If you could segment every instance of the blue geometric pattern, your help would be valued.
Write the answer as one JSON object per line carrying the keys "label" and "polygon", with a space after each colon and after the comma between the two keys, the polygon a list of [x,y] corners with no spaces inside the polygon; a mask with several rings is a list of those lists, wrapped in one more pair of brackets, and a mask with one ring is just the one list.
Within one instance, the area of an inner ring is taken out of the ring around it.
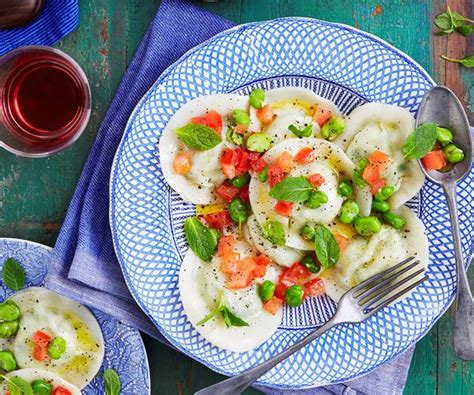
{"label": "blue geometric pattern", "polygon": [[[111,368],[115,369],[119,375],[122,385],[121,395],[150,394],[150,382],[148,362],[143,342],[138,331],[130,326],[117,321],[112,317],[97,310],[91,309],[99,324],[103,334],[105,346],[105,354],[103,363],[99,372],[89,385],[82,390],[83,395],[93,395],[105,393],[103,381],[100,377],[104,369]],[[12,257],[21,263],[26,273],[26,280],[25,287],[42,286],[47,272],[50,258],[51,249],[43,245],[23,240],[15,239],[0,238],[0,271],[6,258]],[[15,293],[1,283],[0,288],[0,302]]]}
{"label": "blue geometric pattern", "polygon": [[[286,311],[282,324],[270,339],[255,350],[239,354],[220,350],[207,342],[197,333],[187,319],[180,301],[177,283],[181,260],[186,249],[181,226],[184,218],[194,213],[194,207],[182,201],[168,186],[161,173],[157,145],[164,126],[179,107],[189,100],[206,94],[232,92],[247,94],[253,86],[275,87],[292,85],[304,86],[333,101],[346,113],[356,106],[368,101],[378,101],[398,105],[415,112],[424,94],[434,83],[424,70],[412,60],[380,39],[347,26],[305,18],[285,18],[239,26],[222,33],[190,51],[164,72],[138,105],[131,117],[116,155],[111,177],[110,194],[110,216],[115,248],[125,278],[133,296],[163,334],[176,348],[216,371],[228,375],[234,375],[264,361],[298,341],[331,315],[335,306],[325,298],[318,298],[293,311]],[[378,314],[359,326],[342,325],[333,329],[273,369],[259,380],[260,384],[281,388],[306,388],[345,381],[364,374],[400,353],[424,335],[451,303],[455,290],[455,268],[448,216],[441,189],[428,183],[418,198],[409,204],[417,209],[429,232],[430,250],[429,279],[408,298]],[[459,187],[461,219],[465,257],[472,253],[473,219],[469,212],[472,206],[472,173]]]}

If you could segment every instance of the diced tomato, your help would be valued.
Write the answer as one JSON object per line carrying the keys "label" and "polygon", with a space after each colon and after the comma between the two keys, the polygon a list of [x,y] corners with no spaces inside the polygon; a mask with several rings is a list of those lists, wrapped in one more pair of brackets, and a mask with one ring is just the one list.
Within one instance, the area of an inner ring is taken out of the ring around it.
{"label": "diced tomato", "polygon": [[320,278],[316,278],[307,282],[303,285],[304,295],[304,297],[307,297],[324,295],[325,293],[324,281]]}
{"label": "diced tomato", "polygon": [[430,170],[439,170],[447,166],[447,162],[446,157],[443,151],[441,150],[435,150],[431,151],[422,158],[421,157],[421,161],[425,169],[429,171]]}
{"label": "diced tomato", "polygon": [[284,179],[284,173],[282,168],[278,166],[274,165],[268,169],[268,183],[270,187],[272,187]]}
{"label": "diced tomato", "polygon": [[239,125],[234,126],[233,131],[236,133],[243,135],[245,134],[248,128],[247,126],[243,124],[239,124]]}
{"label": "diced tomato", "polygon": [[220,269],[223,273],[230,274],[237,272],[240,260],[240,254],[235,252],[230,252],[220,257]]}
{"label": "diced tomato", "polygon": [[240,191],[239,188],[235,187],[231,185],[225,181],[222,185],[218,187],[216,191],[217,191],[218,195],[227,203],[229,203],[238,195]]}
{"label": "diced tomato", "polygon": [[191,119],[191,123],[196,124],[200,124],[205,125],[212,128],[220,135],[222,130],[223,122],[222,118],[220,114],[213,110],[209,110],[207,114],[203,116],[195,117]]}
{"label": "diced tomato", "polygon": [[285,299],[285,292],[287,287],[284,285],[280,283],[277,283],[276,286],[274,294],[274,296],[279,298],[283,300]]}
{"label": "diced tomato", "polygon": [[272,107],[268,104],[259,109],[256,111],[256,115],[260,122],[266,125],[272,122],[275,116]]}
{"label": "diced tomato", "polygon": [[254,278],[258,278],[263,277],[266,273],[267,268],[268,264],[272,261],[265,255],[261,255],[256,258],[256,266],[252,273],[252,274]]}
{"label": "diced tomato", "polygon": [[270,265],[271,260],[268,256],[264,255],[259,255],[256,260],[256,264],[260,266],[262,265],[267,266],[269,263]]}
{"label": "diced tomato", "polygon": [[290,268],[285,269],[283,273],[280,276],[278,282],[286,287],[289,287],[293,285],[302,285],[308,280],[311,275],[311,273],[306,267],[302,266],[299,262],[295,262]]}
{"label": "diced tomato", "polygon": [[263,308],[270,313],[274,315],[280,310],[283,305],[283,300],[273,295],[272,299],[271,299],[263,304]]}
{"label": "diced tomato", "polygon": [[275,163],[276,165],[282,169],[284,173],[288,173],[291,170],[293,163],[294,160],[291,154],[286,151],[284,151],[277,159]]}
{"label": "diced tomato", "polygon": [[54,389],[52,395],[72,395],[72,394],[69,390],[64,387],[60,385],[55,388]]}
{"label": "diced tomato", "polygon": [[291,202],[282,201],[278,201],[274,208],[275,212],[279,215],[283,216],[288,217],[290,216],[293,208],[293,203]]}
{"label": "diced tomato", "polygon": [[349,244],[349,239],[337,232],[333,234],[335,238],[337,243],[340,250],[343,250],[347,248]]}
{"label": "diced tomato", "polygon": [[33,359],[35,359],[37,361],[42,361],[46,360],[48,356],[47,351],[47,346],[41,346],[37,344],[35,344],[33,348],[33,355],[32,353]]}
{"label": "diced tomato", "polygon": [[313,118],[319,125],[321,127],[327,122],[329,121],[332,116],[332,111],[319,105],[317,105],[315,111]]}
{"label": "diced tomato", "polygon": [[240,189],[239,195],[238,195],[240,199],[247,203],[249,203],[249,186],[248,184],[246,185]]}
{"label": "diced tomato", "polygon": [[216,213],[211,213],[204,216],[204,220],[209,226],[210,227],[218,229],[222,229],[233,224],[232,220],[231,220],[229,212],[226,210],[224,210]]}
{"label": "diced tomato", "polygon": [[312,162],[314,159],[313,153],[313,149],[309,147],[305,147],[301,149],[300,149],[296,155],[295,156],[294,160],[298,163],[302,164],[306,164]]}
{"label": "diced tomato", "polygon": [[386,183],[385,179],[381,178],[378,179],[371,184],[370,183],[371,191],[372,195],[374,195],[382,188],[386,185]]}
{"label": "diced tomato", "polygon": [[226,286],[230,289],[239,289],[247,287],[250,285],[252,278],[252,273],[256,267],[256,263],[253,257],[246,257],[238,263],[236,272],[229,273],[229,279]]}
{"label": "diced tomato", "polygon": [[371,184],[375,182],[381,178],[380,172],[378,168],[377,167],[370,164],[365,167],[365,168],[363,172],[362,177],[367,183]]}
{"label": "diced tomato", "polygon": [[235,239],[234,235],[227,235],[225,236],[221,236],[219,240],[217,252],[217,256],[221,257],[229,253],[233,252],[235,244]]}
{"label": "diced tomato", "polygon": [[44,332],[39,330],[40,331],[36,331],[32,337],[32,340],[34,344],[39,346],[46,347],[47,347],[52,339],[52,337],[48,335],[48,334]]}
{"label": "diced tomato", "polygon": [[325,182],[325,178],[320,174],[316,173],[309,176],[308,179],[309,182],[313,187],[318,188]]}
{"label": "diced tomato", "polygon": [[239,147],[234,150],[235,159],[236,161],[235,165],[236,171],[236,175],[240,175],[249,171],[250,170],[249,153],[249,152]]}
{"label": "diced tomato", "polygon": [[384,171],[387,166],[389,162],[389,157],[386,153],[377,150],[373,152],[368,156],[368,159],[371,165],[379,169],[380,174]]}
{"label": "diced tomato", "polygon": [[236,175],[236,171],[235,166],[237,162],[235,155],[233,150],[229,148],[225,148],[222,153],[220,161],[221,168],[225,176],[230,179],[234,178]]}
{"label": "diced tomato", "polygon": [[173,167],[175,172],[180,175],[184,175],[188,173],[191,169],[192,163],[191,158],[191,154],[188,152],[184,152],[176,156],[173,162]]}

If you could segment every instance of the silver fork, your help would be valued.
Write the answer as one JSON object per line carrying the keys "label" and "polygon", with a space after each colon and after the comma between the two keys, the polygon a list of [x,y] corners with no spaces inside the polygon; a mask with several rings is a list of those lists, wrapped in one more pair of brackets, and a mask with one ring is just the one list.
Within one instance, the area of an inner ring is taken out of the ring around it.
{"label": "silver fork", "polygon": [[[420,261],[414,261],[415,257],[410,257],[383,272],[373,276],[345,293],[339,301],[336,312],[332,318],[323,325],[300,341],[279,354],[271,358],[265,362],[238,375],[198,391],[194,395],[232,395],[239,394],[259,378],[275,366],[320,336],[334,326],[341,323],[361,323],[391,303],[402,297],[422,282],[426,280],[426,276],[408,284],[425,270],[420,265]],[[418,266],[420,268],[404,277],[399,277]]]}

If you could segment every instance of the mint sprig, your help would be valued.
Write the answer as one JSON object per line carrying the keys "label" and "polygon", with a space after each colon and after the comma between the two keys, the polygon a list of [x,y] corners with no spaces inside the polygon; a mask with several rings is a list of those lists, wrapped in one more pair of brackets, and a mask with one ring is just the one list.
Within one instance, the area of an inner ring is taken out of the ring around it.
{"label": "mint sprig", "polygon": [[120,393],[121,387],[121,383],[120,378],[118,374],[114,369],[110,368],[109,368],[104,371],[104,372],[103,376],[105,389],[105,394],[108,395],[119,395]]}
{"label": "mint sprig", "polygon": [[11,289],[15,291],[19,290],[24,286],[25,282],[25,272],[23,268],[15,259],[10,257],[4,262],[2,270],[3,278],[3,283]]}
{"label": "mint sprig", "polygon": [[199,326],[204,324],[220,314],[221,314],[228,329],[233,326],[239,327],[249,326],[249,324],[237,316],[233,313],[231,311],[225,304],[223,299],[223,295],[221,293],[217,307],[196,324]]}
{"label": "mint sprig", "polygon": [[425,156],[432,149],[436,142],[437,138],[437,134],[436,130],[437,126],[435,123],[426,123],[417,127],[408,137],[403,145],[402,150],[404,157],[408,159],[419,159]]}
{"label": "mint sprig", "polygon": [[321,264],[324,268],[328,268],[334,266],[337,262],[339,258],[339,247],[335,238],[331,231],[322,224],[315,225],[315,252],[318,259]]}
{"label": "mint sprig", "polygon": [[204,261],[209,262],[212,260],[217,246],[218,240],[212,232],[212,231],[202,224],[196,217],[192,218],[187,218],[184,224],[184,230],[186,241],[191,249],[198,257]]}
{"label": "mint sprig", "polygon": [[313,187],[305,177],[287,177],[272,187],[270,191],[270,196],[276,199],[281,201],[294,202],[304,202],[308,200],[312,191],[315,189]]}
{"label": "mint sprig", "polygon": [[221,141],[220,137],[215,130],[205,125],[197,124],[188,124],[180,128],[175,129],[175,133],[177,136],[188,148],[200,151],[204,151],[209,150],[213,148],[218,145]]}

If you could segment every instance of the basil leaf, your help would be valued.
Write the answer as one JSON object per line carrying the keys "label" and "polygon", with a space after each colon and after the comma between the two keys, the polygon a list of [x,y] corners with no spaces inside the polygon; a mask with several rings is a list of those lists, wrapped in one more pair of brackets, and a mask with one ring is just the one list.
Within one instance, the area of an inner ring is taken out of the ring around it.
{"label": "basil leaf", "polygon": [[234,314],[225,306],[221,312],[222,315],[225,323],[228,328],[234,326],[238,327],[249,326],[249,324]]}
{"label": "basil leaf", "polygon": [[212,260],[217,246],[218,241],[207,227],[202,224],[197,218],[193,217],[194,218],[187,218],[184,224],[184,229],[185,237],[190,248],[198,257],[204,261],[209,262]]}
{"label": "basil leaf", "polygon": [[339,258],[339,248],[336,240],[334,236],[331,231],[322,224],[318,224],[315,228],[315,249],[316,255],[319,261],[324,268],[328,268],[335,265]]}
{"label": "basil leaf", "polygon": [[290,202],[303,202],[308,200],[311,193],[314,189],[313,187],[305,177],[287,177],[275,185],[273,187],[270,191],[270,196],[278,200]]}
{"label": "basil leaf", "polygon": [[291,124],[288,128],[290,131],[298,137],[302,138],[303,137],[310,137],[312,134],[313,125],[311,124],[302,129],[298,129],[295,125]]}
{"label": "basil leaf", "polygon": [[409,135],[402,148],[402,151],[405,158],[412,159],[419,159],[426,155],[433,147],[436,142],[437,136],[436,127],[438,126],[434,123],[426,123],[419,126]]}
{"label": "basil leaf", "polygon": [[31,385],[24,379],[18,376],[14,376],[9,378],[4,377],[7,382],[7,388],[10,393],[10,395],[33,395],[33,391]]}
{"label": "basil leaf", "polygon": [[19,290],[24,286],[25,280],[25,272],[22,266],[13,258],[9,258],[4,262],[2,271],[3,273],[3,283],[11,289],[15,291]]}
{"label": "basil leaf", "polygon": [[462,59],[458,59],[450,58],[444,55],[441,55],[441,59],[442,58],[448,61],[462,64],[464,67],[469,68],[473,68],[474,66],[474,55],[469,56]]}
{"label": "basil leaf", "polygon": [[215,130],[207,126],[199,124],[189,124],[175,130],[175,133],[177,136],[188,148],[201,151],[209,150],[213,148],[218,145],[221,141],[220,137]]}
{"label": "basil leaf", "polygon": [[283,246],[286,242],[286,237],[284,228],[282,224],[276,221],[266,221],[262,226],[262,231],[264,236],[275,245]]}
{"label": "basil leaf", "polygon": [[107,368],[104,372],[103,376],[105,389],[105,394],[108,395],[118,395],[120,394],[121,386],[121,382],[119,376],[115,370],[111,368]]}

